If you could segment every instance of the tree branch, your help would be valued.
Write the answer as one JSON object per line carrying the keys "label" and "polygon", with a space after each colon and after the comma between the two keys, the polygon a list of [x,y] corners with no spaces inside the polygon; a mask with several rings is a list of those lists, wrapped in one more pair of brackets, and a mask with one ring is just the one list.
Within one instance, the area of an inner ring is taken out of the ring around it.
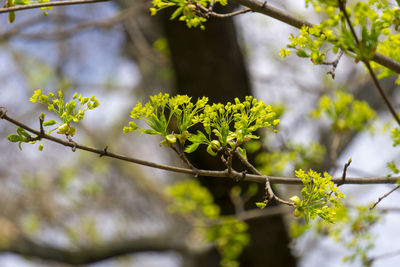
{"label": "tree branch", "polygon": [[[28,24],[32,26],[35,21],[26,23],[24,22],[14,27],[7,31],[0,34],[0,40],[6,40],[17,37],[27,39],[34,39],[54,41],[65,39],[83,31],[88,30],[93,28],[102,29],[108,29],[118,24],[122,23],[131,18],[138,13],[146,10],[150,7],[149,3],[145,3],[139,3],[132,7],[124,10],[113,16],[112,17],[100,20],[83,22],[73,26],[73,27],[64,28],[60,30],[52,31],[44,33],[21,33],[21,29],[25,27]],[[39,22],[41,21],[34,18]]]}
{"label": "tree branch", "polygon": [[87,264],[96,262],[128,254],[141,252],[154,251],[160,252],[169,251],[174,251],[182,253],[188,253],[189,251],[187,247],[184,243],[172,242],[171,239],[166,236],[156,236],[154,237],[147,237],[130,240],[121,241],[81,248],[77,250],[60,248],[55,247],[51,245],[40,244],[24,237],[18,237],[14,240],[11,240],[9,244],[0,246],[0,252],[10,252],[30,257],[34,257],[42,259],[56,261],[74,265]]}
{"label": "tree branch", "polygon": [[[63,140],[50,135],[44,134],[43,138],[67,147],[74,148],[97,154],[102,157],[109,157],[141,165],[173,172],[182,173],[207,177],[211,177],[228,178],[234,180],[239,180],[266,184],[266,179],[264,175],[246,174],[243,178],[243,173],[233,170],[229,176],[226,171],[198,170],[194,170],[187,168],[183,168],[151,162],[109,152],[107,149],[98,149]],[[395,184],[400,177],[366,177],[352,178],[350,177],[345,180],[344,184]],[[37,135],[41,135],[40,131],[38,131],[8,116],[4,107],[0,107],[0,118],[8,121],[15,125],[19,126],[32,133]],[[293,177],[285,177],[269,176],[269,181],[273,184],[302,184],[301,179]],[[342,177],[337,177],[332,179],[335,184],[343,182]]]}
{"label": "tree branch", "polygon": [[378,199],[370,208],[370,210],[374,209],[381,201],[395,191],[400,188],[400,185],[397,186],[393,188],[388,192],[383,195],[383,196],[378,198]]}
{"label": "tree branch", "polygon": [[100,2],[105,2],[110,1],[112,0],[68,0],[64,1],[59,1],[53,2],[41,3],[26,5],[20,5],[12,7],[4,8],[0,8],[0,13],[5,13],[13,11],[18,11],[30,9],[35,9],[45,7],[60,6],[71,5],[84,4],[88,4]]}

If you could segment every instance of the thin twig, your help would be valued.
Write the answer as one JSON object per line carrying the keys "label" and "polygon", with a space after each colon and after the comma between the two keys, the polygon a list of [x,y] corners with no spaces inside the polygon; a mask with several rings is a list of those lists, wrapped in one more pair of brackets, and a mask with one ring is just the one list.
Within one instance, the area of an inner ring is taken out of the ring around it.
{"label": "thin twig", "polygon": [[400,250],[394,250],[396,251],[392,251],[390,252],[384,253],[380,255],[375,256],[370,258],[368,261],[372,263],[374,261],[379,260],[384,258],[386,259],[392,257],[399,256],[400,254]]}
{"label": "thin twig", "polygon": [[7,112],[7,108],[3,106],[0,106],[0,119],[4,119],[4,115],[5,116]]}
{"label": "thin twig", "polygon": [[326,73],[330,75],[331,75],[332,79],[336,78],[335,77],[335,74],[336,68],[340,60],[340,59],[344,53],[343,50],[340,50],[339,54],[335,60],[330,62],[324,62],[321,64],[327,65],[331,65],[332,67],[332,69],[331,70]]}
{"label": "thin twig", "polygon": [[[93,153],[103,157],[108,157],[145,166],[174,172],[194,175],[198,174],[199,176],[210,177],[229,178],[235,180],[239,179],[244,181],[262,183],[266,183],[266,175],[261,175],[248,174],[245,172],[238,172],[233,169],[231,175],[227,175],[226,171],[220,171],[204,170],[200,169],[196,171],[188,168],[183,168],[156,163],[109,152],[107,149],[99,149],[86,146],[75,143],[75,144],[53,136],[45,134],[43,138],[67,147],[77,147],[75,148]],[[395,184],[400,177],[361,177],[357,178],[346,178],[345,184]],[[33,134],[40,135],[40,132],[8,116],[5,112],[5,108],[3,106],[0,110],[0,118],[6,120],[15,125],[19,126]],[[285,177],[269,176],[268,178],[271,184],[302,184],[301,179],[293,177]],[[336,184],[342,181],[342,177],[337,177],[331,180]]]}
{"label": "thin twig", "polygon": [[[146,3],[138,4],[130,8],[124,10],[114,16],[104,19],[92,21],[86,21],[78,24],[74,26],[55,31],[51,31],[43,33],[29,33],[21,32],[20,34],[20,29],[23,28],[24,23],[10,29],[10,30],[0,34],[0,39],[4,40],[8,40],[12,37],[16,37],[26,39],[31,39],[48,40],[50,41],[66,39],[71,37],[78,33],[94,28],[99,29],[109,29],[114,26],[118,24],[122,23],[135,16],[135,14],[145,11],[149,6],[147,2]],[[29,25],[33,25],[32,23]]]}
{"label": "thin twig", "polygon": [[265,186],[267,201],[274,199],[279,203],[291,206],[296,207],[294,203],[292,202],[286,201],[282,199],[275,195],[271,186],[270,179],[268,176],[264,175],[255,168],[240,152],[236,150],[235,154],[246,167],[255,174],[266,177],[265,178]]}
{"label": "thin twig", "polygon": [[185,164],[190,168],[195,171],[197,170],[197,168],[193,166],[184,153],[183,150],[179,151],[176,147],[172,146],[171,147],[178,155]]}
{"label": "thin twig", "polygon": [[389,109],[389,110],[392,115],[392,116],[396,121],[399,126],[400,126],[400,119],[389,99],[386,95],[381,85],[380,84],[378,79],[369,62],[368,61],[364,61],[365,66],[366,66],[375,85],[384,101]]}
{"label": "thin twig", "polygon": [[350,165],[352,161],[351,157],[346,164],[345,162],[345,164],[343,170],[342,177],[342,181],[336,184],[339,186],[343,185],[345,183],[347,170]]}
{"label": "thin twig", "polygon": [[208,11],[211,13],[213,9],[215,2],[215,0],[212,0],[209,6]]}
{"label": "thin twig", "polygon": [[377,201],[370,207],[370,210],[374,209],[381,201],[395,191],[400,188],[400,185],[399,185],[395,187],[381,197],[379,197]]}
{"label": "thin twig", "polygon": [[225,18],[231,17],[246,13],[251,12],[252,12],[252,9],[248,8],[243,9],[229,13],[224,14],[218,13],[212,11],[211,4],[209,9],[199,4],[198,4],[196,5],[205,17]]}
{"label": "thin twig", "polygon": [[19,11],[29,9],[35,9],[44,7],[63,6],[67,5],[88,4],[100,2],[105,2],[110,1],[112,0],[68,0],[66,1],[60,1],[43,3],[39,3],[27,5],[20,5],[12,7],[2,8],[0,8],[0,13],[5,13],[13,11]]}

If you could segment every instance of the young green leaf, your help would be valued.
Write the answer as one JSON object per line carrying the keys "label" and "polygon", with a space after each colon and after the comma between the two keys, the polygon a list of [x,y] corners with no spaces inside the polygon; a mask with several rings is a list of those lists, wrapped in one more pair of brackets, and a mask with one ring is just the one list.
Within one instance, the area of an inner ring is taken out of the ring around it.
{"label": "young green leaf", "polygon": [[50,126],[56,124],[56,121],[54,120],[51,120],[43,122],[43,126]]}
{"label": "young green leaf", "polygon": [[22,140],[23,138],[19,135],[15,134],[11,134],[7,137],[10,142],[18,142]]}
{"label": "young green leaf", "polygon": [[267,205],[263,202],[257,202],[255,203],[258,208],[260,209],[264,209],[266,206]]}
{"label": "young green leaf", "polygon": [[18,135],[23,136],[27,138],[30,138],[31,137],[23,128],[18,126],[17,129],[17,131]]}

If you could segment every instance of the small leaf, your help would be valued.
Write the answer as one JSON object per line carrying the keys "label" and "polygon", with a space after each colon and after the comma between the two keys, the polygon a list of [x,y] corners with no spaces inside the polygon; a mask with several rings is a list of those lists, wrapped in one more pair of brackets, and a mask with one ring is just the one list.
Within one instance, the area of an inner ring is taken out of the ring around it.
{"label": "small leaf", "polygon": [[174,19],[182,13],[183,7],[180,7],[176,9],[173,13],[170,18],[172,20]]}
{"label": "small leaf", "polygon": [[207,147],[206,151],[211,155],[214,156],[218,155],[216,154],[218,153],[214,151],[211,144]]}
{"label": "small leaf", "polygon": [[13,23],[15,19],[15,12],[13,11],[11,11],[9,12],[8,23]]}
{"label": "small leaf", "polygon": [[267,205],[263,202],[257,202],[255,203],[258,208],[260,209],[264,209],[266,206]]}
{"label": "small leaf", "polygon": [[41,151],[43,151],[43,144],[42,144],[38,146],[38,150]]}
{"label": "small leaf", "polygon": [[187,153],[192,153],[197,150],[197,149],[201,143],[194,143],[190,144],[190,145],[186,147],[184,151]]}
{"label": "small leaf", "polygon": [[51,120],[43,122],[43,126],[50,126],[56,124],[56,121],[54,120]]}
{"label": "small leaf", "polygon": [[42,112],[41,111],[40,120],[44,121],[46,114]]}
{"label": "small leaf", "polygon": [[22,137],[18,135],[14,134],[11,134],[7,137],[10,142],[18,142],[22,140]]}
{"label": "small leaf", "polygon": [[310,56],[304,51],[305,50],[300,49],[296,52],[296,54],[297,56],[305,58]]}
{"label": "small leaf", "polygon": [[244,157],[245,158],[247,159],[247,155],[246,150],[240,147],[237,148],[238,150]]}
{"label": "small leaf", "polygon": [[157,134],[160,134],[158,131],[150,129],[145,129],[141,131],[143,132],[141,133],[155,135]]}
{"label": "small leaf", "polygon": [[31,137],[22,127],[17,127],[17,132],[19,136],[23,136],[28,138]]}

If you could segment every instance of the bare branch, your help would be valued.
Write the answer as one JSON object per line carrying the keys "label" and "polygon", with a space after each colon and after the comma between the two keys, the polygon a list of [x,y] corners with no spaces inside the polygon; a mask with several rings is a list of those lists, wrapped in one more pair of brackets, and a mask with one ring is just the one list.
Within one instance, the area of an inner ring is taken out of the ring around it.
{"label": "bare branch", "polygon": [[[196,170],[197,171],[187,168],[182,168],[168,165],[160,164],[126,156],[108,152],[108,149],[98,149],[74,143],[49,135],[45,134],[43,138],[67,147],[73,148],[74,146],[78,149],[90,152],[105,157],[115,158],[116,159],[141,165],[173,172],[182,173],[207,177],[212,177],[227,178],[235,180],[241,180],[250,182],[265,183],[266,181],[266,176],[262,175],[247,174],[233,170],[229,176],[226,171]],[[400,177],[360,177],[358,178],[346,178],[345,184],[395,184]],[[8,121],[15,125],[19,126],[33,134],[40,135],[40,132],[8,116],[5,112],[5,108],[3,106],[0,110],[0,118]],[[268,176],[269,180],[271,184],[302,184],[301,179],[293,177],[286,177]],[[331,180],[336,184],[342,182],[342,177],[338,177]]]}
{"label": "bare branch", "polygon": [[196,6],[202,13],[205,17],[211,17],[222,18],[226,18],[235,16],[246,13],[251,12],[252,12],[252,9],[248,8],[247,8],[229,13],[224,14],[218,13],[212,11],[212,7],[211,4],[209,9],[199,4],[196,4]]}
{"label": "bare branch", "polygon": [[386,259],[392,257],[399,256],[400,254],[400,250],[394,250],[396,251],[387,252],[380,255],[369,258],[368,261],[369,262],[371,263],[377,260]]}
{"label": "bare branch", "polygon": [[337,66],[339,62],[341,57],[342,57],[344,53],[343,50],[340,50],[339,54],[335,60],[330,62],[324,62],[321,64],[327,65],[331,65],[332,67],[332,69],[331,70],[326,73],[330,75],[331,75],[332,79],[336,78],[335,77],[335,71]]}
{"label": "bare branch", "polygon": [[378,198],[378,202],[377,200],[370,208],[370,210],[374,209],[381,201],[395,191],[400,188],[400,185],[399,185],[395,187],[381,197]]}
{"label": "bare branch", "polygon": [[381,85],[380,84],[378,79],[369,62],[368,61],[364,61],[364,63],[366,66],[375,85],[384,101],[393,117],[396,121],[399,126],[400,126],[400,119],[389,99],[386,95]]}
{"label": "bare branch", "polygon": [[255,168],[240,152],[236,150],[235,154],[246,167],[255,174],[262,176],[265,178],[265,186],[267,201],[269,201],[273,199],[275,199],[278,203],[283,204],[290,206],[296,207],[294,203],[292,202],[286,201],[282,199],[275,195],[271,186],[270,179],[268,176],[264,175]]}
{"label": "bare branch", "polygon": [[20,5],[12,7],[4,8],[0,8],[0,13],[5,13],[13,11],[18,11],[30,9],[35,9],[45,7],[60,6],[71,5],[84,4],[88,4],[100,2],[105,2],[110,1],[112,0],[68,0],[64,1],[59,1],[53,2],[41,3],[26,5]]}
{"label": "bare branch", "polygon": [[344,184],[345,183],[347,170],[350,165],[352,161],[351,158],[350,158],[347,163],[345,163],[343,170],[342,177],[342,181],[336,184],[339,186]]}

